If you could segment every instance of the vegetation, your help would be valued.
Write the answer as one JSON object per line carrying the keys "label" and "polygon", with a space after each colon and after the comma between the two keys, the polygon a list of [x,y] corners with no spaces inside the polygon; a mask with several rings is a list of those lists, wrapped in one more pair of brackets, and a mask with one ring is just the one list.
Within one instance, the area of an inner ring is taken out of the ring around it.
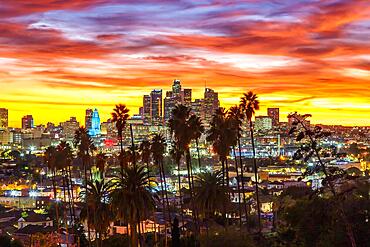
{"label": "vegetation", "polygon": [[[189,108],[183,105],[176,106],[168,123],[172,139],[170,156],[165,156],[167,144],[162,134],[158,133],[140,143],[137,152],[135,146],[124,149],[124,133],[129,116],[127,107],[122,104],[116,105],[111,116],[116,127],[120,148],[119,155],[111,157],[101,152],[97,153],[93,140],[83,126],[76,131],[74,142],[75,151],[67,142],[62,142],[56,147],[48,147],[44,157],[52,182],[54,196],[56,199],[58,180],[63,186],[62,194],[65,202],[68,195],[69,200],[66,204],[54,203],[51,210],[55,215],[58,231],[72,227],[81,240],[81,246],[86,245],[100,247],[109,246],[209,246],[365,246],[369,241],[370,232],[368,211],[370,207],[369,190],[369,182],[360,170],[352,168],[345,172],[330,166],[326,160],[339,158],[338,154],[329,148],[320,147],[320,142],[330,135],[319,127],[311,128],[306,124],[310,115],[291,114],[292,128],[289,134],[300,145],[293,158],[300,161],[300,166],[308,161],[315,164],[306,169],[303,179],[316,175],[323,177],[322,188],[313,191],[310,187],[288,187],[279,195],[272,196],[267,188],[263,188],[263,183],[259,183],[258,168],[262,163],[256,156],[256,146],[252,119],[259,108],[258,96],[251,91],[243,95],[239,104],[228,109],[219,108],[214,113],[207,132],[200,118],[191,112]],[[247,198],[245,192],[245,182],[237,180],[238,211],[232,201],[229,173],[235,171],[237,178],[241,179],[249,168],[253,168],[255,194]],[[80,195],[81,205],[75,205],[73,191],[72,173],[75,163],[80,163],[81,167],[75,167],[76,171],[80,171],[84,189]],[[261,205],[264,197],[273,197],[273,226],[271,230],[264,224],[266,215],[261,213]],[[253,157],[249,159],[242,159],[241,142],[244,123],[251,141]],[[199,148],[199,141],[203,134],[212,146],[214,157],[201,159]],[[147,220],[159,222],[165,230],[156,229],[151,233],[145,233],[143,223]],[[357,144],[352,144],[346,152],[365,160],[364,153]],[[128,232],[127,236],[114,234],[110,231],[113,224],[125,226]],[[178,188],[175,192],[168,189],[168,181],[177,175]],[[186,178],[171,172],[175,170],[180,171],[182,165],[186,166]],[[215,164],[211,172],[205,169],[205,161]],[[294,164],[294,160],[287,161],[270,159],[280,164],[287,162]],[[195,162],[201,172],[196,175],[193,169]],[[75,208],[79,206],[82,208],[80,215],[76,215]],[[73,222],[67,224],[67,213],[73,218]],[[87,240],[82,226],[85,222],[87,229]],[[163,218],[157,219],[161,207]],[[178,209],[174,204],[180,201]],[[9,241],[1,237],[0,241]]]}

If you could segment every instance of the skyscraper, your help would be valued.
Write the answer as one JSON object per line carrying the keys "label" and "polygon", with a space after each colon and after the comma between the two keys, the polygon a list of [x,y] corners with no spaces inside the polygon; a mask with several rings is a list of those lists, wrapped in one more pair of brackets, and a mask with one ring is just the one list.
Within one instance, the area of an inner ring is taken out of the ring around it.
{"label": "skyscraper", "polygon": [[76,118],[77,117],[70,117],[70,120],[65,121],[60,124],[63,130],[63,133],[66,139],[73,139],[76,131],[79,127],[79,123]]}
{"label": "skyscraper", "polygon": [[175,103],[173,95],[171,91],[167,91],[166,93],[166,97],[164,99],[164,120],[166,124],[171,117],[172,111],[175,106]]}
{"label": "skyscraper", "polygon": [[22,129],[29,129],[34,127],[34,123],[33,116],[31,115],[27,115],[23,117],[22,120]]}
{"label": "skyscraper", "polygon": [[162,90],[160,89],[155,89],[151,91],[150,98],[150,113],[151,121],[153,125],[160,125],[162,122]]}
{"label": "skyscraper", "polygon": [[272,124],[272,118],[268,116],[256,116],[255,119],[255,124],[254,126],[256,130],[264,131],[265,130],[269,130],[271,129],[273,125]]}
{"label": "skyscraper", "polygon": [[0,108],[0,129],[4,129],[8,127],[8,109],[4,108]]}
{"label": "skyscraper", "polygon": [[204,104],[203,111],[202,115],[204,116],[205,123],[210,123],[215,110],[219,108],[220,104],[218,97],[218,93],[213,90],[209,88],[205,88],[204,97]]}
{"label": "skyscraper", "polygon": [[279,125],[279,108],[267,108],[267,115],[272,118],[272,123],[273,127],[275,127]]}
{"label": "skyscraper", "polygon": [[100,135],[100,119],[99,114],[97,109],[94,109],[94,110],[92,114],[91,123],[91,127],[92,128],[88,129],[90,137],[91,136],[95,136]]}
{"label": "skyscraper", "polygon": [[183,104],[189,107],[191,106],[192,98],[192,89],[185,89],[182,91],[183,97]]}
{"label": "skyscraper", "polygon": [[142,116],[144,124],[150,124],[151,122],[151,99],[150,95],[144,95],[143,98],[143,105]]}
{"label": "skyscraper", "polygon": [[175,97],[179,95],[180,95],[181,91],[181,87],[180,80],[176,80],[176,78],[173,83],[172,88],[173,96]]}
{"label": "skyscraper", "polygon": [[91,129],[92,119],[93,110],[89,108],[90,109],[86,109],[85,118],[85,126],[86,130],[90,130]]}

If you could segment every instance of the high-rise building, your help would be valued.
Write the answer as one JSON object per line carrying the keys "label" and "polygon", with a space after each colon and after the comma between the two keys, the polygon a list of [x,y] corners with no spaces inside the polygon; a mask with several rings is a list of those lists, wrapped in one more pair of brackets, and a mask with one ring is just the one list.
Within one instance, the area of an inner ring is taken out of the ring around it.
{"label": "high-rise building", "polygon": [[218,97],[218,93],[213,90],[209,88],[205,88],[204,96],[204,100],[203,113],[202,113],[205,123],[206,124],[210,123],[213,115],[216,109],[217,109],[220,107],[220,103]]}
{"label": "high-rise building", "polygon": [[173,96],[175,97],[179,95],[180,95],[181,91],[181,85],[180,80],[177,80],[175,79],[172,86],[172,91],[174,95]]}
{"label": "high-rise building", "polygon": [[99,114],[97,109],[94,109],[93,114],[92,112],[91,123],[91,128],[87,130],[90,136],[95,136],[100,135],[100,119]]}
{"label": "high-rise building", "polygon": [[172,92],[168,92],[167,91],[166,96],[164,99],[164,119],[165,123],[167,123],[169,119],[170,119],[172,115],[172,111],[175,106],[175,102],[173,97],[172,96]]}
{"label": "high-rise building", "polygon": [[115,123],[113,123],[111,119],[109,119],[105,122],[101,123],[101,134],[107,135],[108,138],[116,137],[117,135],[117,131]]}
{"label": "high-rise building", "polygon": [[22,120],[22,129],[30,129],[34,127],[34,123],[33,116],[31,115],[27,115],[23,117]]}
{"label": "high-rise building", "polygon": [[151,121],[153,125],[158,125],[162,124],[162,90],[160,89],[155,89],[151,91],[150,98],[150,113]]}
{"label": "high-rise building", "polygon": [[143,105],[142,116],[143,120],[146,125],[151,123],[151,99],[150,95],[144,95],[143,98]]}
{"label": "high-rise building", "polygon": [[189,107],[191,106],[192,98],[192,89],[185,89],[182,91],[183,97],[183,101],[182,99],[183,104]]}
{"label": "high-rise building", "polygon": [[85,118],[85,126],[86,130],[90,130],[91,129],[92,121],[93,110],[89,108],[90,109],[86,109]]}
{"label": "high-rise building", "polygon": [[272,129],[272,118],[268,116],[256,116],[255,118],[255,122],[254,126],[255,130],[259,131],[263,131]]}
{"label": "high-rise building", "polygon": [[272,118],[272,123],[273,127],[277,127],[279,124],[279,108],[267,108],[267,115]]}
{"label": "high-rise building", "polygon": [[73,139],[75,135],[76,130],[79,128],[79,123],[76,118],[77,117],[70,117],[70,120],[65,121],[60,124],[63,130],[63,133],[66,139]]}
{"label": "high-rise building", "polygon": [[0,129],[4,129],[8,127],[8,109],[4,108],[0,108]]}

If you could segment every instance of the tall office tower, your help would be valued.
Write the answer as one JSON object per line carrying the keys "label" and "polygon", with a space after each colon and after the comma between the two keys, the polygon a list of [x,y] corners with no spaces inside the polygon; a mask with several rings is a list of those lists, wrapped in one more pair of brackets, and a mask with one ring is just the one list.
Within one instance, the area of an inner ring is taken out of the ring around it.
{"label": "tall office tower", "polygon": [[32,115],[27,115],[23,117],[22,120],[22,129],[30,129],[34,127],[34,121]]}
{"label": "tall office tower", "polygon": [[171,91],[167,91],[166,93],[166,97],[164,99],[164,121],[166,125],[169,119],[170,119],[172,115],[172,111],[175,106],[175,101],[173,97],[172,98],[172,93]]}
{"label": "tall office tower", "polygon": [[70,117],[70,120],[65,121],[60,124],[63,130],[64,135],[66,139],[73,139],[75,135],[76,130],[79,128],[79,123],[76,118],[77,117]]}
{"label": "tall office tower", "polygon": [[268,116],[256,116],[255,118],[255,122],[254,126],[255,130],[264,131],[264,130],[268,130],[272,129],[272,118]]}
{"label": "tall office tower", "polygon": [[209,124],[216,109],[217,109],[220,107],[220,103],[218,97],[218,93],[213,90],[209,88],[206,88],[204,94],[204,103],[203,112],[205,124]]}
{"label": "tall office tower", "polygon": [[279,124],[279,108],[267,108],[267,115],[272,118],[272,123],[273,127],[277,127]]}
{"label": "tall office tower", "polygon": [[151,99],[150,95],[144,95],[143,98],[143,111],[142,116],[144,124],[147,125],[151,123]]}
{"label": "tall office tower", "polygon": [[161,125],[163,121],[162,120],[162,90],[160,89],[155,89],[151,91],[150,98],[150,111],[151,123],[154,125]]}
{"label": "tall office tower", "polygon": [[0,108],[0,129],[4,129],[8,127],[8,109],[4,108]]}
{"label": "tall office tower", "polygon": [[181,91],[181,87],[180,80],[174,80],[172,87],[173,96],[176,97],[180,95]]}
{"label": "tall office tower", "polygon": [[182,103],[187,106],[189,107],[191,106],[192,98],[192,89],[184,89],[182,92]]}
{"label": "tall office tower", "polygon": [[86,109],[85,118],[85,127],[88,132],[91,128],[92,124],[92,118],[93,110],[91,109]]}
{"label": "tall office tower", "polygon": [[203,112],[204,100],[202,99],[195,99],[194,102],[191,102],[191,113],[194,114],[199,117],[203,120],[204,120],[204,110]]}
{"label": "tall office tower", "polygon": [[94,110],[92,114],[91,123],[91,127],[88,131],[90,136],[95,136],[100,135],[100,119],[99,114],[97,109],[94,109]]}

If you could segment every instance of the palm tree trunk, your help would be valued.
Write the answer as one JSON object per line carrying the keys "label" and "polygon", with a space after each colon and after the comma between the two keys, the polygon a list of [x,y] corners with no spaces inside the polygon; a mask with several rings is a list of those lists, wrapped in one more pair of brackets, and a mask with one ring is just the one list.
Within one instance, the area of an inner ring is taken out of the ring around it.
{"label": "palm tree trunk", "polygon": [[221,160],[221,164],[222,168],[221,166],[222,172],[222,183],[225,187],[225,163],[223,159]]}
{"label": "palm tree trunk", "polygon": [[[237,183],[238,197],[238,201],[239,215],[239,219],[240,231],[242,227],[242,215],[241,198],[240,187],[238,179],[237,179]],[[235,166],[237,178],[238,178],[239,178],[239,174],[237,161],[235,147],[234,145],[232,148],[233,149],[234,159]]]}
{"label": "palm tree trunk", "polygon": [[123,174],[123,151],[124,153],[123,144],[123,138],[122,133],[123,132],[119,133],[120,145],[120,164],[121,174]]}
{"label": "palm tree trunk", "polygon": [[[69,211],[71,219],[72,219],[73,211],[72,213],[71,196],[69,186],[68,176],[67,172],[65,168],[62,169],[64,188],[64,198],[65,197],[64,199],[66,204],[66,192],[68,195],[68,203]],[[65,190],[66,190],[65,185],[67,188],[67,193]]]}
{"label": "palm tree trunk", "polygon": [[195,140],[196,144],[198,159],[198,168],[200,172],[201,166],[201,159],[199,147],[199,142],[197,137]]}
{"label": "palm tree trunk", "polygon": [[166,184],[167,184],[166,181],[166,176],[164,170],[163,160],[159,162],[161,163],[161,165],[162,175],[164,183],[165,187],[164,185],[164,190],[166,202],[168,217],[170,224],[171,222],[171,220],[170,209],[168,195]]}
{"label": "palm tree trunk", "polygon": [[133,164],[135,168],[136,166],[136,162],[135,151],[134,138],[133,133],[132,124],[130,124],[130,128],[131,142],[132,148],[133,160]]}
{"label": "palm tree trunk", "polygon": [[261,215],[260,206],[259,195],[258,178],[258,174],[256,158],[255,145],[254,141],[253,128],[251,118],[249,121],[250,133],[252,146],[253,156],[253,162],[254,168],[255,182],[256,198],[257,204],[258,222],[258,229],[260,233],[261,231]]}
{"label": "palm tree trunk", "polygon": [[180,166],[180,160],[178,160],[177,163],[178,175],[177,173],[178,177],[178,184],[180,204],[180,212],[182,224],[183,227],[184,225],[184,221],[183,210],[182,212],[183,208],[183,199],[181,189],[181,183]]}
{"label": "palm tree trunk", "polygon": [[53,189],[55,204],[56,215],[57,227],[57,231],[59,234],[59,227],[60,229],[59,222],[59,210],[57,198],[56,183],[55,179],[56,175],[55,168],[53,168],[52,175],[52,179]]}
{"label": "palm tree trunk", "polygon": [[[67,241],[69,240],[68,231],[68,227],[67,220],[68,222],[67,215],[67,211],[65,207],[66,204],[65,204],[67,200],[66,199],[66,184],[65,179],[66,179],[64,175],[64,168],[62,169],[62,173],[63,179],[62,177],[63,191],[63,200],[64,202],[62,203],[64,210],[63,215],[64,213],[64,220],[66,232],[66,237]],[[69,247],[69,242],[67,242],[67,247]]]}
{"label": "palm tree trunk", "polygon": [[73,198],[70,198],[72,207],[73,219],[74,224],[76,220],[75,208],[74,206],[74,202],[73,185],[71,171],[71,166],[67,166],[68,172],[67,170],[70,183],[70,188],[69,186],[71,197]]}
{"label": "palm tree trunk", "polygon": [[239,160],[241,173],[241,185],[243,193],[243,204],[245,212],[245,217],[247,223],[248,220],[248,212],[246,198],[245,194],[244,179],[244,171],[242,159],[241,150],[241,146],[240,137],[237,138],[239,153]]}
{"label": "palm tree trunk", "polygon": [[[87,172],[87,167],[85,154],[82,158],[83,163],[84,175],[85,179],[85,183],[84,190],[85,188],[85,193],[87,193],[87,183],[88,179]],[[91,245],[91,235],[90,230],[89,221],[87,220],[88,239],[88,246],[90,247]],[[87,219],[89,218],[89,208],[86,204],[87,215]],[[87,205],[87,202],[85,202],[86,203]]]}
{"label": "palm tree trunk", "polygon": [[192,174],[191,158],[189,149],[187,149],[186,152],[186,161],[188,177],[188,182],[189,186],[190,196],[192,211],[192,215],[194,223],[196,228],[194,234],[195,232],[195,239],[197,234],[198,229],[195,208],[194,201],[193,186],[194,184]]}

